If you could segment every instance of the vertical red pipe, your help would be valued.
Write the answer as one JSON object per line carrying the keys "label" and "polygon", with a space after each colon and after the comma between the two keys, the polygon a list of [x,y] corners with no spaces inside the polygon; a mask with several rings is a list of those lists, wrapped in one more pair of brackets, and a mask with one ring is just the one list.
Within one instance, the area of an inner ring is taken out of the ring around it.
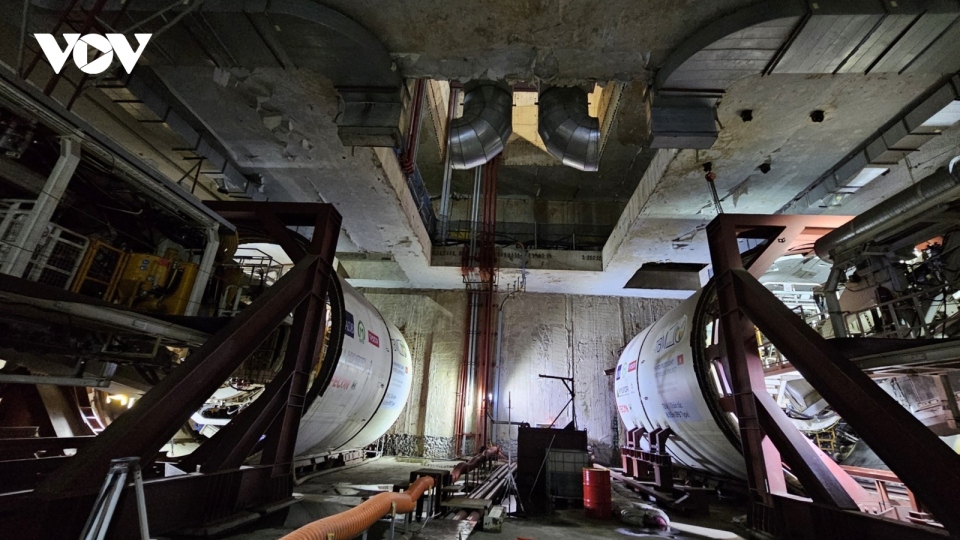
{"label": "vertical red pipe", "polygon": [[480,334],[477,341],[478,351],[477,389],[478,398],[477,409],[478,426],[477,433],[477,445],[485,445],[487,441],[487,398],[492,361],[493,316],[497,269],[495,234],[496,228],[497,185],[498,169],[501,158],[497,156],[487,164],[483,181],[483,211],[480,248],[478,265],[481,282],[481,305],[479,326]]}
{"label": "vertical red pipe", "polygon": [[464,434],[465,424],[465,414],[468,371],[469,345],[470,341],[469,336],[472,325],[472,312],[471,307],[473,303],[473,293],[469,290],[467,291],[466,314],[464,324],[464,333],[463,352],[456,399],[454,426],[454,447],[459,455],[461,441]]}
{"label": "vertical red pipe", "polygon": [[422,120],[422,111],[425,92],[425,83],[424,79],[416,79],[411,99],[411,115],[407,130],[405,144],[399,159],[400,165],[403,172],[408,175],[413,174],[416,163],[416,159]]}
{"label": "vertical red pipe", "polygon": [[[476,416],[475,430],[472,436],[477,447],[485,446],[487,441],[487,397],[493,352],[493,321],[497,266],[495,237],[496,221],[496,196],[499,155],[484,166],[482,180],[482,211],[480,219],[478,250],[474,253],[464,250],[461,271],[468,286],[464,338],[463,360],[455,416],[455,436],[458,445],[466,435],[466,407],[470,397],[476,397],[476,405],[471,409]],[[474,383],[468,387],[470,365],[468,360],[474,352]],[[474,320],[474,307],[479,308]],[[474,349],[470,350],[471,335]]]}

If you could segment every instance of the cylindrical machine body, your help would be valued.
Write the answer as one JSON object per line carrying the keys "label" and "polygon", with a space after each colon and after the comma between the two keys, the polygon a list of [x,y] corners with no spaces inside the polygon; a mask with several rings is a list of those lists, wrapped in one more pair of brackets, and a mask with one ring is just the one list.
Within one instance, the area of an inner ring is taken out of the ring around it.
{"label": "cylindrical machine body", "polygon": [[672,428],[673,434],[665,447],[678,465],[726,476],[745,477],[745,466],[740,448],[737,418],[733,413],[724,411],[720,404],[724,389],[722,369],[708,358],[707,347],[717,346],[717,330],[715,294],[711,283],[664,316],[629,342],[622,354],[615,372],[616,397],[619,414],[627,429],[642,428],[652,431],[657,428]]}
{"label": "cylindrical machine body", "polygon": [[583,468],[583,503],[586,516],[593,519],[610,519],[612,515],[612,501],[610,471],[606,469],[590,468]]}
{"label": "cylindrical machine body", "polygon": [[333,375],[323,393],[314,400],[302,417],[296,448],[296,455],[325,453],[352,448],[362,448],[379,438],[394,424],[406,403],[411,385],[412,365],[409,347],[397,328],[384,320],[376,308],[348,284],[341,280],[342,298],[342,310],[338,318],[341,326],[330,331],[343,333],[342,345]]}

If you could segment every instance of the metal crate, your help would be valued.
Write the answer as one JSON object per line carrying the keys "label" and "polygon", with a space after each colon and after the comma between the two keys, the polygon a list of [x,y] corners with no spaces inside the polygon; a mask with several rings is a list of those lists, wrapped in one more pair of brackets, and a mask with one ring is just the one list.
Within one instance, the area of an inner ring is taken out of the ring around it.
{"label": "metal crate", "polygon": [[580,450],[568,450],[552,449],[547,453],[546,473],[548,494],[553,499],[562,499],[583,500],[583,468],[590,466],[588,453]]}

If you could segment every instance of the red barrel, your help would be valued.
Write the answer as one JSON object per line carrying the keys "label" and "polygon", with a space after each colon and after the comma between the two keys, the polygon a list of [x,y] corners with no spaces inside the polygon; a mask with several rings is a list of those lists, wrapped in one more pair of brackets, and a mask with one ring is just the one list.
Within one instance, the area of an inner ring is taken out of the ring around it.
{"label": "red barrel", "polygon": [[586,517],[594,519],[610,519],[612,515],[611,488],[610,472],[606,469],[588,468],[583,468],[583,500]]}

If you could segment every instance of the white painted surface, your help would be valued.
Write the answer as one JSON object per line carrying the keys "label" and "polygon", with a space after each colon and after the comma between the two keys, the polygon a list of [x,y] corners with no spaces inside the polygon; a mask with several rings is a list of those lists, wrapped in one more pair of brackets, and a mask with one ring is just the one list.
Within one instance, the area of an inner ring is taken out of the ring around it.
{"label": "white painted surface", "polygon": [[324,394],[316,400],[302,418],[296,448],[296,454],[324,452],[347,448],[361,448],[371,443],[388,430],[398,418],[409,394],[412,367],[408,345],[398,330],[387,323],[376,309],[352,287],[343,283],[345,317],[343,347],[334,375]]}
{"label": "white painted surface", "polygon": [[667,444],[668,453],[679,463],[688,467],[736,477],[746,477],[742,456],[718,424],[732,421],[724,417],[716,418],[707,403],[700,385],[712,383],[700,380],[695,370],[695,363],[703,360],[703,343],[696,343],[695,325],[700,324],[698,305],[703,292],[698,292],[633,339],[626,348],[617,365],[615,386],[618,411],[627,429],[643,427],[650,431],[659,428],[672,428],[674,433]]}

